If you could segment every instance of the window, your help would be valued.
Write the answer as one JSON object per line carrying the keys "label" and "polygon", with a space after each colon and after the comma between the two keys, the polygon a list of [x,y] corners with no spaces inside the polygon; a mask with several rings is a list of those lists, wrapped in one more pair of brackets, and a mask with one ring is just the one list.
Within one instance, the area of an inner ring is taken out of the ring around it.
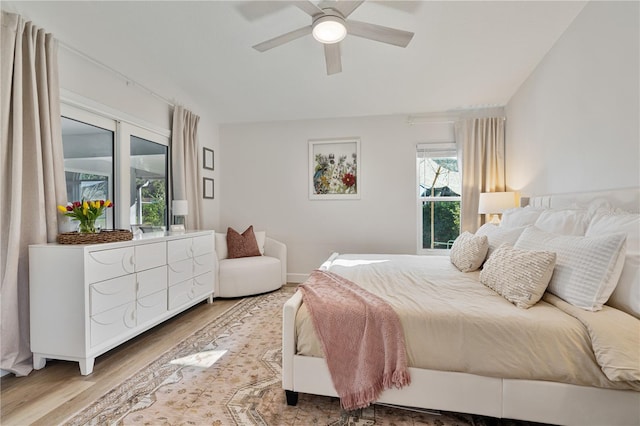
{"label": "window", "polygon": [[[67,201],[98,200],[114,200],[114,152],[115,124],[108,121],[96,120],[91,124],[65,117],[62,117],[61,122],[63,143],[64,161],[67,195]],[[102,228],[114,228],[114,217],[112,209],[105,209],[103,215],[96,220],[96,226]]]}
{"label": "window", "polygon": [[418,180],[417,197],[417,203],[419,223],[418,252],[426,252],[430,250],[449,249],[460,231],[461,174],[458,165],[457,154],[454,143],[435,143],[433,144],[420,144],[417,148],[417,176]]}
{"label": "window", "polygon": [[130,144],[131,180],[131,188],[136,188],[131,198],[132,204],[130,219],[130,224],[152,226],[167,226],[167,181],[168,147],[136,136],[131,136]]}
{"label": "window", "polygon": [[62,108],[62,130],[67,197],[68,201],[107,199],[113,200],[114,208],[105,210],[105,214],[95,224],[101,228],[110,229],[116,228],[129,229],[131,225],[145,225],[167,229],[169,214],[168,209],[169,131],[166,135],[118,119],[111,114],[101,115],[63,103]]}

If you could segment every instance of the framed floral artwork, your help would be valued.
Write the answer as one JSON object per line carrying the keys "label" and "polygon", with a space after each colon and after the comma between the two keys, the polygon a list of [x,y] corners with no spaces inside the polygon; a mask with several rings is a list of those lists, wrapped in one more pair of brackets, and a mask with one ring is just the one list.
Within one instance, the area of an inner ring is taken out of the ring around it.
{"label": "framed floral artwork", "polygon": [[334,199],[359,199],[361,183],[359,179],[360,167],[360,140],[356,138],[347,138],[343,139],[323,140],[309,140],[309,198],[313,200]]}

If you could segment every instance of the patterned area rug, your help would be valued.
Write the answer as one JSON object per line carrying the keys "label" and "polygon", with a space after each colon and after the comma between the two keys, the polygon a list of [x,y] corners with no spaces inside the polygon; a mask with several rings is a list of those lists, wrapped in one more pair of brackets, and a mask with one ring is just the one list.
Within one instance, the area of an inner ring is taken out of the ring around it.
{"label": "patterned area rug", "polygon": [[155,425],[434,425],[526,425],[530,423],[445,412],[440,415],[422,413],[376,405],[363,410],[348,413],[341,411],[338,399],[334,398],[301,394],[296,407],[287,406],[281,384],[281,315],[283,303],[296,291],[293,287],[286,287],[276,292],[244,299],[156,360],[68,421],[68,425],[103,425],[110,424]]}

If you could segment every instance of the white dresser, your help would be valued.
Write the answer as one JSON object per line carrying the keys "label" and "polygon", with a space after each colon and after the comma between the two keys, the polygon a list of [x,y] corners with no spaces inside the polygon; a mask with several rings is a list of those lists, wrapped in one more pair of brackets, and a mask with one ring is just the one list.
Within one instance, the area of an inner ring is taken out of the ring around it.
{"label": "white dresser", "polygon": [[214,231],[188,231],[181,233],[165,233],[145,234],[130,241],[85,245],[42,244],[29,246],[30,302],[30,330],[34,369],[44,368],[47,359],[59,359],[79,362],[82,375],[91,374],[96,357],[184,310],[206,299],[213,303],[216,261]]}

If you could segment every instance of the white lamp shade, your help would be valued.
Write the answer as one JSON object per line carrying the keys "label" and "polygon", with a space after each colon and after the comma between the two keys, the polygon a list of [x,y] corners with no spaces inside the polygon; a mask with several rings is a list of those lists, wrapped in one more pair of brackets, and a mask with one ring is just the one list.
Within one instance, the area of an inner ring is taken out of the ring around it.
{"label": "white lamp shade", "polygon": [[335,43],[339,42],[345,38],[347,31],[343,19],[335,16],[323,16],[315,21],[313,25],[312,35],[319,42],[327,44]]}
{"label": "white lamp shade", "polygon": [[172,212],[173,216],[187,216],[188,214],[188,201],[186,200],[173,200],[172,203]]}
{"label": "white lamp shade", "polygon": [[516,207],[516,192],[493,192],[491,193],[480,193],[478,212],[480,214],[500,214],[506,210],[511,208]]}

